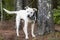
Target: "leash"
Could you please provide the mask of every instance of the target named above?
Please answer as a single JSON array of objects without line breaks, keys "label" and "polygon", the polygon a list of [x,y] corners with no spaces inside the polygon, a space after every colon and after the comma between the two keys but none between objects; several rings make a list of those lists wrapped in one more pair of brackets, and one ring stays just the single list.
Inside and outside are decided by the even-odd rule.
[{"label": "leash", "polygon": [[31,6],[34,2],[34,0],[33,1],[27,6]]}]

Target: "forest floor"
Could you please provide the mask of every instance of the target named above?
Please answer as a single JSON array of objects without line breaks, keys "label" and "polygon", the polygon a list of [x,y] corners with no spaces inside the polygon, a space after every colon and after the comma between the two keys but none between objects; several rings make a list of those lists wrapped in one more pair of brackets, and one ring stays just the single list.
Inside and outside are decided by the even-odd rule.
[{"label": "forest floor", "polygon": [[[14,26],[15,26],[15,23],[14,22],[8,21],[8,22],[6,21],[5,22],[0,22],[0,40],[25,40],[25,36],[23,30],[22,30],[22,27],[20,27],[20,31],[19,31],[20,36],[18,37],[16,36],[15,27]],[[30,28],[30,23],[28,28],[28,32],[29,32],[29,39],[28,40],[60,40],[60,32],[54,32],[54,33],[47,34],[42,36],[36,36],[36,38],[32,38],[30,30],[31,28]],[[60,31],[60,25],[55,25],[55,29]],[[35,27],[35,31],[36,31],[36,27]],[[20,25],[23,26],[23,25]],[[36,26],[36,25],[35,26]]]}]

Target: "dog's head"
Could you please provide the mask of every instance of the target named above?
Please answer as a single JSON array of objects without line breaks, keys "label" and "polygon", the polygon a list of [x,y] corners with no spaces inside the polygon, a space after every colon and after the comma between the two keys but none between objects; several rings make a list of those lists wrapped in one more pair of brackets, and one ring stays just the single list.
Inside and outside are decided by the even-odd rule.
[{"label": "dog's head", "polygon": [[37,10],[36,8],[31,8],[27,6],[28,7],[25,7],[27,14],[28,12],[28,17],[30,17],[34,16],[34,15]]}]

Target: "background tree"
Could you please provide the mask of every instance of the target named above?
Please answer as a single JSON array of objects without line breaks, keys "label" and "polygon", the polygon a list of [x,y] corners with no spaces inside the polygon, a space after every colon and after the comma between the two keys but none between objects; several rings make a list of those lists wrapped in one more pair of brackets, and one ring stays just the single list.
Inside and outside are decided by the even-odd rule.
[{"label": "background tree", "polygon": [[53,27],[54,23],[53,25],[53,19],[52,6],[52,1],[50,0],[38,0],[38,21],[37,19],[38,23],[38,32],[36,32],[40,35],[43,35],[44,33],[48,33],[53,31],[54,29],[54,25]]},{"label": "background tree", "polygon": [[0,15],[1,17],[0,18],[2,23],[3,19],[3,15],[2,4],[2,0],[0,0]]},{"label": "background tree", "polygon": [[23,7],[23,2],[22,4],[23,0],[14,0],[15,2],[15,10],[21,10]]}]

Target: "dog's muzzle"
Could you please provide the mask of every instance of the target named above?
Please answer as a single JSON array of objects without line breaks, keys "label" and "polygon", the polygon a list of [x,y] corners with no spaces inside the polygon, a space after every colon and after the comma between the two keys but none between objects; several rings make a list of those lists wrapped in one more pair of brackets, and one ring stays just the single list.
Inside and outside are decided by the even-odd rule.
[{"label": "dog's muzzle", "polygon": [[32,20],[35,20],[36,15],[34,13],[30,18],[30,15],[28,15],[28,18]]}]

